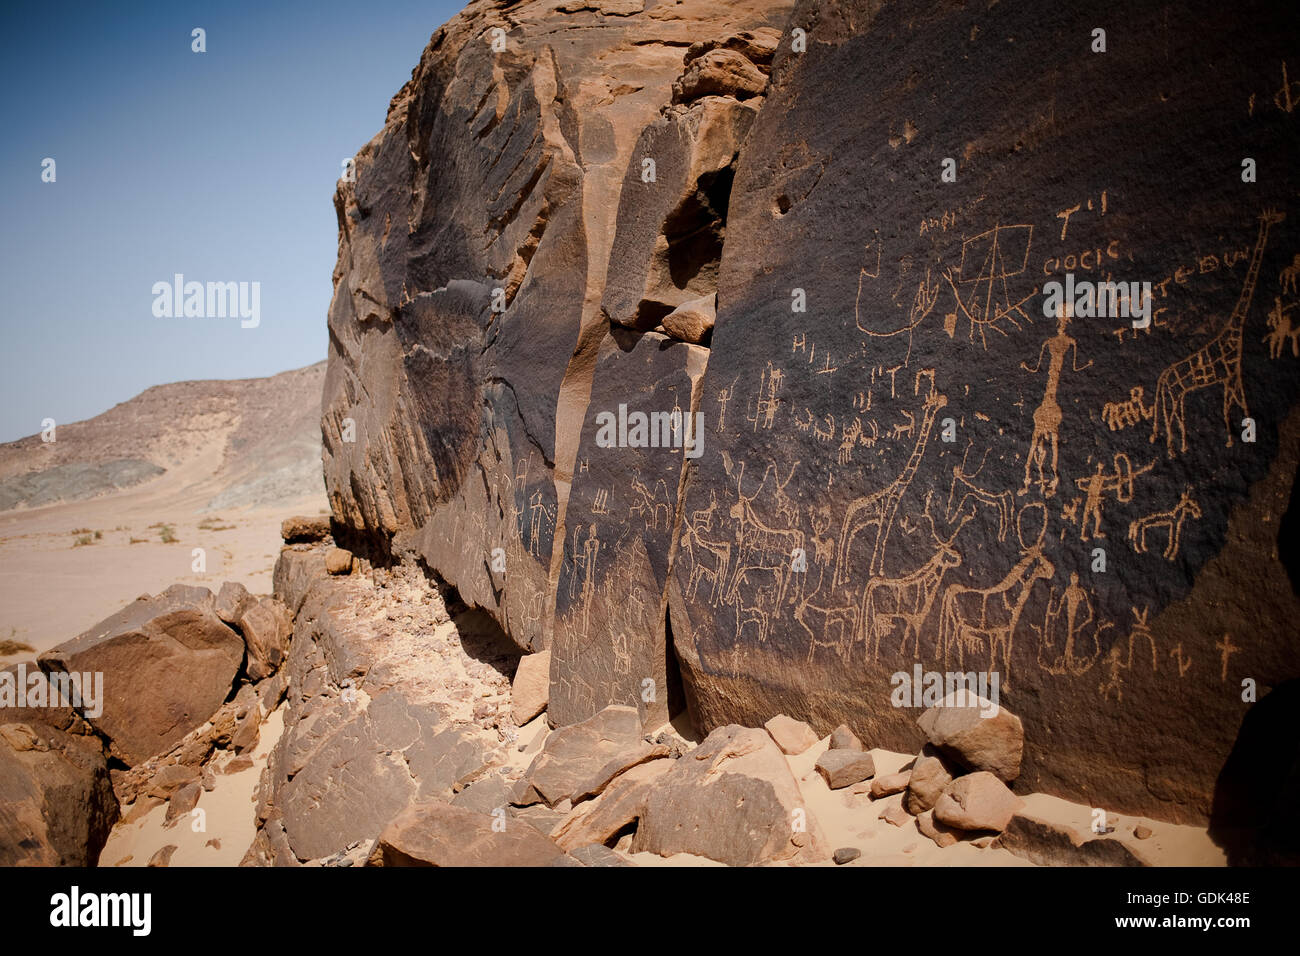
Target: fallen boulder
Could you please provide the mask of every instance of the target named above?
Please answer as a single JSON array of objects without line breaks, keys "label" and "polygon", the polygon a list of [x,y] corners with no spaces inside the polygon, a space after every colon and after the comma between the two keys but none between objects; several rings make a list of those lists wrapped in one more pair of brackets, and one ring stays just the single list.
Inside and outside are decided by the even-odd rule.
[{"label": "fallen boulder", "polygon": [[503,814],[483,814],[434,799],[415,804],[407,808],[382,830],[368,861],[370,866],[434,866],[438,867],[519,866],[546,866],[563,855],[563,851],[552,841],[528,825],[511,821]]},{"label": "fallen boulder", "polygon": [[516,724],[521,727],[546,709],[548,702],[551,653],[549,649],[536,654],[526,655],[521,658],[511,687],[511,699],[512,715]]},{"label": "fallen boulder", "polygon": [[958,772],[958,768],[952,766],[940,755],[927,746],[917,758],[911,771],[904,803],[905,810],[915,816],[933,808]]},{"label": "fallen boulder", "polygon": [[778,714],[767,721],[763,726],[784,754],[795,755],[802,753],[818,743],[820,739],[808,724],[794,719],[783,714]]},{"label": "fallen boulder", "polygon": [[72,735],[40,722],[0,724],[0,866],[34,865],[45,866],[94,866],[120,811],[100,744],[93,738]]},{"label": "fallen boulder", "polygon": [[209,718],[227,698],[244,657],[244,642],[215,613],[213,595],[208,589],[175,584],[155,598],[140,599],[86,631],[82,635],[41,655],[38,662],[47,673],[103,674],[104,701],[98,717],[86,712],[87,719],[108,741],[111,754],[129,766],[165,751]]},{"label": "fallen boulder", "polygon": [[916,721],[930,743],[972,770],[991,772],[1004,782],[1011,782],[1019,776],[1024,742],[1023,728],[1020,719],[1006,709],[974,694],[959,690],[947,696],[937,705],[926,710]]},{"label": "fallen boulder", "polygon": [[331,521],[329,516],[295,516],[283,520],[281,526],[281,535],[285,543],[312,543],[327,540],[331,535]]},{"label": "fallen boulder", "polygon": [[635,708],[615,705],[606,708],[584,721],[561,728],[548,737],[540,754],[534,760],[518,783],[513,802],[521,807],[541,801],[552,807],[564,799],[578,799],[579,795],[597,792],[622,770],[650,759],[643,741],[641,721]]},{"label": "fallen boulder", "polygon": [[991,772],[979,771],[956,779],[941,796],[934,806],[934,818],[949,826],[965,831],[1003,831],[1023,802]]},{"label": "fallen boulder", "polygon": [[786,861],[812,863],[829,855],[817,824],[804,807],[801,793],[785,757],[766,731],[729,725],[715,729],[693,752],[673,762],[672,768],[650,788],[631,846],[632,852],[650,851],[665,856],[687,852],[734,866]]},{"label": "fallen boulder", "polygon": [[873,776],[875,772],[874,761],[869,753],[846,749],[832,749],[827,751],[818,758],[815,767],[832,791],[859,783]]}]

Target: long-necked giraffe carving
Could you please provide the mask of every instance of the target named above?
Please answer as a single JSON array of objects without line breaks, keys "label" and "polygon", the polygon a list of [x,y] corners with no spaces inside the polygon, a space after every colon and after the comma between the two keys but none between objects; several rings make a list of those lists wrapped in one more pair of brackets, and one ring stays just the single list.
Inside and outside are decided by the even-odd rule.
[{"label": "long-necked giraffe carving", "polygon": [[916,432],[914,447],[909,458],[897,478],[883,489],[852,503],[847,510],[839,543],[835,580],[837,586],[848,580],[848,553],[854,537],[866,527],[873,526],[876,531],[869,571],[872,577],[880,573],[886,544],[901,498],[913,479],[925,452],[937,413],[947,402],[946,396],[935,391],[932,387],[923,404],[923,418]]},{"label": "long-necked giraffe carving", "polygon": [[1243,328],[1254,292],[1270,226],[1284,220],[1284,214],[1272,209],[1261,212],[1258,237],[1240,297],[1225,327],[1210,341],[1186,358],[1168,367],[1159,377],[1154,403],[1156,410],[1150,442],[1155,443],[1163,424],[1169,458],[1174,456],[1174,425],[1179,431],[1180,451],[1186,452],[1185,403],[1188,393],[1219,384],[1223,385],[1223,414],[1228,433],[1227,446],[1233,445],[1230,412],[1234,405],[1249,417],[1242,377]]}]

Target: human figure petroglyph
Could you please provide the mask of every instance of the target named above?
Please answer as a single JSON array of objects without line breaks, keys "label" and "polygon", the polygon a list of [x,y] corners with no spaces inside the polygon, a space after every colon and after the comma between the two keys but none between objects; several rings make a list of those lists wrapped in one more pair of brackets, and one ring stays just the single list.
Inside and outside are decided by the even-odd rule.
[{"label": "human figure petroglyph", "polygon": [[1198,521],[1203,517],[1199,504],[1191,497],[1192,487],[1188,486],[1175,506],[1168,510],[1154,513],[1130,522],[1128,533],[1128,538],[1137,553],[1146,553],[1148,549],[1146,535],[1152,530],[1161,529],[1167,532],[1167,542],[1162,554],[1165,559],[1171,561],[1176,559],[1179,550],[1183,524],[1189,517]]},{"label": "human figure petroglyph", "polygon": [[1150,442],[1155,444],[1163,426],[1168,457],[1174,458],[1174,428],[1178,430],[1180,451],[1187,451],[1185,414],[1186,398],[1192,392],[1220,384],[1223,390],[1222,409],[1229,447],[1233,445],[1231,412],[1234,407],[1239,408],[1243,416],[1249,417],[1242,376],[1243,328],[1256,285],[1269,230],[1272,225],[1284,221],[1285,215],[1275,210],[1267,210],[1259,216],[1260,226],[1250,265],[1238,301],[1225,326],[1215,337],[1186,358],[1167,367],[1159,377],[1154,401],[1158,411],[1154,419]]},{"label": "human figure petroglyph", "polygon": [[1154,468],[1154,462],[1134,471],[1127,454],[1117,453],[1114,457],[1114,474],[1106,475],[1104,463],[1099,461],[1093,474],[1077,479],[1075,483],[1085,494],[1080,526],[1080,541],[1107,537],[1101,528],[1104,497],[1107,492],[1113,492],[1118,502],[1127,503],[1133,499],[1135,479]]},{"label": "human figure petroglyph", "polygon": [[[1101,653],[1101,634],[1112,625],[1108,622],[1102,622],[1097,619],[1089,590],[1080,585],[1078,573],[1072,572],[1067,586],[1062,593],[1049,598],[1042,627],[1039,651],[1039,662],[1044,671],[1056,675],[1081,675],[1091,668]],[[1061,638],[1061,655],[1053,661],[1043,661],[1043,648],[1051,649],[1057,646],[1057,635]],[[1076,648],[1089,637],[1094,645],[1090,654],[1076,654]]]},{"label": "human figure petroglyph", "polygon": [[771,429],[775,421],[775,417],[780,405],[778,394],[784,380],[784,372],[769,361],[766,368],[761,375],[758,391],[750,404],[746,420],[752,423],[754,432],[760,428]]},{"label": "human figure petroglyph", "polygon": [[542,557],[537,549],[540,545],[543,526],[543,522],[553,526],[553,509],[545,504],[543,493],[539,490],[529,498],[529,511],[530,519],[528,551],[536,557]]},{"label": "human figure petroglyph", "polygon": [[924,401],[922,421],[909,458],[898,476],[883,489],[853,502],[847,510],[840,538],[836,577],[837,586],[845,582],[849,575],[849,551],[855,536],[868,526],[875,529],[875,537],[871,552],[869,570],[872,575],[879,574],[889,534],[902,496],[910,484],[924,455],[938,411],[947,404],[947,397],[931,390]]},{"label": "human figure petroglyph", "polygon": [[632,489],[639,495],[639,500],[629,508],[629,514],[644,517],[646,531],[671,531],[673,507],[666,482],[662,479],[656,479],[653,494],[638,476],[633,476],[631,481]]},{"label": "human figure petroglyph", "polygon": [[1135,650],[1139,641],[1145,641],[1151,656],[1152,673],[1158,672],[1158,653],[1153,633],[1147,623],[1149,608],[1144,608],[1140,613],[1135,606],[1131,611],[1135,620],[1129,632],[1127,650],[1127,659],[1124,658],[1122,645],[1118,640],[1110,647],[1104,667],[1108,675],[1099,688],[1102,699],[1109,699],[1111,692],[1114,692],[1116,702],[1122,702],[1122,689],[1124,682],[1120,671],[1132,670]]},{"label": "human figure petroglyph", "polygon": [[1123,682],[1120,672],[1124,667],[1121,657],[1119,645],[1115,644],[1110,648],[1104,668],[1108,671],[1108,676],[1099,687],[1099,692],[1104,700],[1109,698],[1111,692],[1114,692],[1116,702],[1122,702],[1122,690]]},{"label": "human figure petroglyph", "polygon": [[1270,332],[1262,338],[1269,346],[1270,358],[1279,359],[1289,341],[1293,357],[1300,357],[1300,328],[1294,327],[1288,317],[1296,307],[1295,303],[1284,308],[1280,297],[1275,297],[1275,307],[1268,314],[1268,325]]},{"label": "human figure petroglyph", "polygon": [[[1037,362],[1033,368],[1022,362],[1020,368],[1035,374],[1041,370],[1044,352],[1049,355],[1046,387],[1043,399],[1033,416],[1034,428],[1029,451],[1026,457],[1024,481],[1020,494],[1027,494],[1032,482],[1031,477],[1033,466],[1037,466],[1037,483],[1044,498],[1054,497],[1059,483],[1058,462],[1059,432],[1062,420],[1062,411],[1057,397],[1066,354],[1073,351],[1072,368],[1077,374],[1091,366],[1091,359],[1081,368],[1077,363],[1077,342],[1067,332],[1072,310],[1068,303],[1063,303],[1058,315],[1058,332],[1042,344]],[[1050,451],[1050,463],[1046,460]]]}]

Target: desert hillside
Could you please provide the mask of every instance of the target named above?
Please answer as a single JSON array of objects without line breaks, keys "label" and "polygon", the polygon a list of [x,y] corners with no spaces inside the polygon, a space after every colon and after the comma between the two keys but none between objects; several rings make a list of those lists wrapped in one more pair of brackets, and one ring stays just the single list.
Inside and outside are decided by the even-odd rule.
[{"label": "desert hillside", "polygon": [[311,494],[320,486],[319,399],[326,365],[322,363],[260,379],[181,382],[155,386],[89,420],[58,425],[52,443],[38,434],[0,445],[0,510],[79,500],[133,487],[202,460],[216,463],[209,483],[214,493],[207,508],[264,504],[293,495]]},{"label": "desert hillside", "polygon": [[[320,462],[319,408],[324,362],[261,379],[181,382],[153,387],[93,418],[56,427],[55,442],[45,443],[39,434],[0,446],[0,642],[0,663],[15,661],[68,639],[142,593],[160,590],[177,579],[198,585],[228,579],[243,582],[252,592],[269,592],[280,518],[290,511],[319,512],[325,505]],[[201,571],[194,549],[203,548]]]}]

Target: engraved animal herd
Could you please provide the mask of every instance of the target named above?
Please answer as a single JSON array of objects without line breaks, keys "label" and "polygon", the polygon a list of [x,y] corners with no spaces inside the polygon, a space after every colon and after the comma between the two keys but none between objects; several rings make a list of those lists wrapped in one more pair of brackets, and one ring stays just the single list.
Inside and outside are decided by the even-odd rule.
[{"label": "engraved animal herd", "polygon": [[[922,369],[903,385],[916,331],[943,299],[941,277],[953,296],[943,329],[986,347],[990,336],[1034,327],[1026,296],[1011,292],[1006,280],[1027,268],[1033,226],[996,226],[962,242],[960,266],[920,279],[909,315],[900,328],[882,329],[865,320],[860,307],[865,286],[879,277],[879,249],[868,249],[874,271],[862,270],[858,283],[857,326],[868,337],[908,335],[907,357],[902,366],[869,369],[872,388],[882,381],[906,406],[898,423],[879,423],[871,417],[872,391],[854,397],[854,415],[845,419],[789,404],[782,393],[786,371],[769,361],[745,407],[745,425],[755,432],[774,428],[782,407],[798,431],[822,444],[840,467],[855,465],[854,452],[884,440],[902,443],[909,454],[876,490],[852,500],[837,522],[827,505],[799,506],[785,491],[803,464],[767,465],[756,486],[742,462],[722,453],[731,504],[711,490],[707,507],[683,515],[677,562],[685,574],[685,599],[734,613],[734,648],[789,632],[791,616],[810,659],[829,652],[841,661],[934,659],[950,668],[999,670],[1009,683],[1014,640],[1022,631],[1037,635],[1037,665],[1048,674],[1079,676],[1099,664],[1101,697],[1123,699],[1123,672],[1149,661],[1154,672],[1172,659],[1181,678],[1194,663],[1180,645],[1161,650],[1148,623],[1149,608],[1132,607],[1127,639],[1106,634],[1118,625],[1100,619],[1091,590],[1072,572],[1066,585],[1057,585],[1057,569],[1044,553],[1053,507],[1084,543],[1106,538],[1105,501],[1132,502],[1138,482],[1160,459],[1134,464],[1121,452],[1068,484],[1079,495],[1063,496],[1059,449],[1063,416],[1058,399],[1063,373],[1079,374],[1093,363],[1080,364],[1068,309],[1061,311],[1034,364],[1020,363],[1023,372],[1046,379],[1024,455],[1023,483],[1016,489],[987,488],[978,479],[992,448],[981,448],[978,465],[970,465],[973,441],[946,478],[946,502],[927,491],[920,516],[899,509],[941,426],[950,399],[935,388],[935,370]],[[1284,217],[1271,209],[1263,214],[1236,306],[1213,337],[1159,373],[1150,404],[1141,385],[1101,410],[1101,419],[1112,433],[1151,422],[1149,441],[1172,460],[1187,451],[1187,398],[1201,389],[1220,389],[1229,447],[1240,416],[1249,416],[1242,372],[1245,332],[1270,228]],[[1123,539],[1134,552],[1176,561],[1186,533],[1204,515],[1190,483],[1177,498],[1129,522]],[[984,532],[1003,543],[1014,532],[1019,555],[996,583],[981,588],[949,580],[964,560],[957,536],[978,516]],[[1300,255],[1279,276],[1281,292],[1267,318],[1269,356],[1300,355],[1300,330],[1291,326],[1282,296],[1296,292]],[[912,538],[911,555],[920,534],[932,541],[926,558],[896,577],[887,575],[890,537],[900,528]],[[1031,621],[1025,615],[1037,583],[1047,584],[1046,608]],[[742,400],[734,380],[719,396],[718,430],[724,426],[729,402]],[[828,490],[838,469],[819,467],[809,473],[825,473]],[[806,352],[807,339],[797,336],[794,352]]]}]

